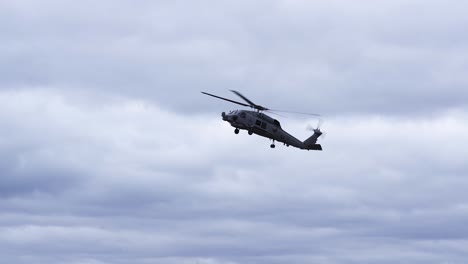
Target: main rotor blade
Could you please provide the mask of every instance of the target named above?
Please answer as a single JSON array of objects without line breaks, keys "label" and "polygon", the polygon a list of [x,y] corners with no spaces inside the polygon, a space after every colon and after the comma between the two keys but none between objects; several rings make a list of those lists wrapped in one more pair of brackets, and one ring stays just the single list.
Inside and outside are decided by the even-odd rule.
[{"label": "main rotor blade", "polygon": [[214,97],[220,99],[231,102],[237,104],[244,106],[251,107],[252,107],[254,106],[243,103],[232,100],[218,96],[204,92],[200,92],[203,94]]},{"label": "main rotor blade", "polygon": [[250,104],[252,107],[258,110],[269,110],[268,108],[258,105],[254,103],[240,93],[234,90],[229,90],[234,93]]},{"label": "main rotor blade", "polygon": [[287,113],[298,114],[306,115],[317,116],[321,116],[320,114],[310,113],[303,112],[287,111],[283,110],[269,109],[270,111],[279,112]]},{"label": "main rotor blade", "polygon": [[287,116],[280,114],[270,110],[266,110],[266,112],[271,114],[279,116],[285,118],[289,118]]}]

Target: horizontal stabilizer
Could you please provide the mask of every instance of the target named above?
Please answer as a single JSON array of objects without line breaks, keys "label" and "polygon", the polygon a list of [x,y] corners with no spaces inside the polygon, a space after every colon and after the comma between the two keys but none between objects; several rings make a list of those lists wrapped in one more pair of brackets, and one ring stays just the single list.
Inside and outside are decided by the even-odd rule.
[{"label": "horizontal stabilizer", "polygon": [[315,144],[308,146],[307,149],[310,150],[315,150],[322,151],[322,148],[320,144]]}]

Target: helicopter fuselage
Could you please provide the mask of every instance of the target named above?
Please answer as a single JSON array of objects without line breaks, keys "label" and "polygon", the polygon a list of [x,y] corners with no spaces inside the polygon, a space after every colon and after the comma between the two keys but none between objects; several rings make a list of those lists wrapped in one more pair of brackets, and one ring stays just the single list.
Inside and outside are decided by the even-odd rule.
[{"label": "helicopter fuselage", "polygon": [[273,140],[272,148],[274,148],[274,141],[282,142],[287,146],[293,146],[297,148],[311,150],[322,150],[321,146],[316,143],[317,139],[321,134],[321,132],[314,133],[311,137],[303,142],[299,140],[282,129],[279,121],[265,114],[258,111],[240,110],[234,110],[226,114],[224,111],[222,114],[222,119],[227,122],[229,122],[232,126],[236,128],[235,133],[239,133],[239,129],[243,130],[247,130],[249,134],[256,134]]}]

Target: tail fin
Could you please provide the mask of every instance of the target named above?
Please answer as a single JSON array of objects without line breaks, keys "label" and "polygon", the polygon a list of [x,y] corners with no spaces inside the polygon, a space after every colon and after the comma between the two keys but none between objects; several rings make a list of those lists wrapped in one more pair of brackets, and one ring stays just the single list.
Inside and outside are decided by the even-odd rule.
[{"label": "tail fin", "polygon": [[319,128],[313,130],[314,134],[303,142],[304,145],[306,149],[311,150],[322,150],[322,148],[320,144],[316,144],[317,140],[322,134],[322,133]]}]

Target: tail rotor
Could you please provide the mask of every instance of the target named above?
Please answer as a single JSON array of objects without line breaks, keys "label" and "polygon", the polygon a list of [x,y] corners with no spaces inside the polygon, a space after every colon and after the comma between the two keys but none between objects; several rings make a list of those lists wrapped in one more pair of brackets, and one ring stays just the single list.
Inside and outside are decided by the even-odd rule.
[{"label": "tail rotor", "polygon": [[324,122],[325,121],[321,118],[319,118],[319,119],[316,126],[314,128],[311,124],[307,125],[306,129],[310,131],[312,131],[318,136],[316,137],[322,136],[322,140],[324,138],[326,134],[321,131],[320,129]]}]

